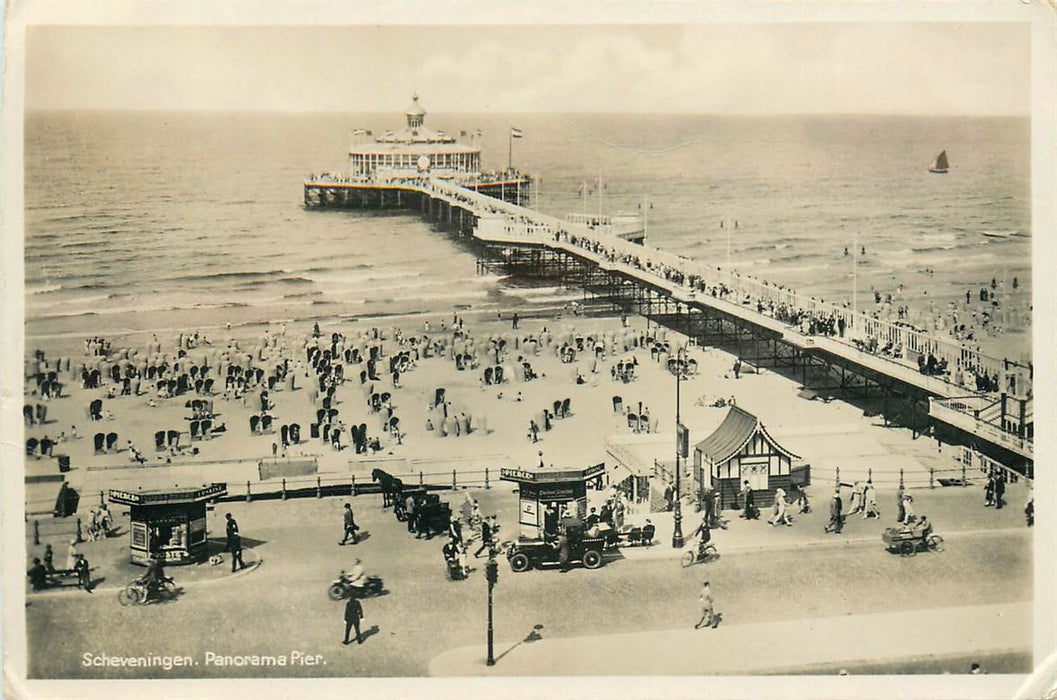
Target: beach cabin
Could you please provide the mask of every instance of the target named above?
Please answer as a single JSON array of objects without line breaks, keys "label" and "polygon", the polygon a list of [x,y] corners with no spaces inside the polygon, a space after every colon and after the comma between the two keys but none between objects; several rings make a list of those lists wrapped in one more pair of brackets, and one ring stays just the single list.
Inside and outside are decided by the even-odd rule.
[{"label": "beach cabin", "polygon": [[781,488],[790,493],[807,482],[807,468],[799,464],[799,457],[780,446],[766,430],[757,417],[738,407],[732,405],[723,421],[715,431],[696,445],[694,452],[694,481],[698,489],[708,486],[720,493],[722,508],[742,508],[740,492],[743,482],[747,480],[754,492],[756,505],[762,509],[773,505],[776,489]]}]

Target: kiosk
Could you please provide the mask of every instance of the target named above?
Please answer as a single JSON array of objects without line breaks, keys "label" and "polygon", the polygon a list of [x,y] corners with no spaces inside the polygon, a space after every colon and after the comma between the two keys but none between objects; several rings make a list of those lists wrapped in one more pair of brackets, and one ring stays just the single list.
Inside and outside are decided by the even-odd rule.
[{"label": "kiosk", "polygon": [[544,470],[528,471],[520,469],[501,469],[501,479],[519,484],[519,521],[521,538],[534,540],[542,539],[544,524],[544,511],[548,505],[553,505],[558,513],[565,504],[570,504],[573,516],[581,522],[587,515],[586,489],[589,482],[595,482],[599,484],[605,472],[605,464],[601,463],[584,469],[574,470]]},{"label": "kiosk", "polygon": [[133,492],[111,489],[108,494],[109,502],[130,507],[130,559],[132,563],[146,565],[154,554],[161,553],[167,564],[187,564],[201,560],[206,554],[206,503],[226,494],[226,483],[215,483],[209,486],[148,490],[140,490]]}]

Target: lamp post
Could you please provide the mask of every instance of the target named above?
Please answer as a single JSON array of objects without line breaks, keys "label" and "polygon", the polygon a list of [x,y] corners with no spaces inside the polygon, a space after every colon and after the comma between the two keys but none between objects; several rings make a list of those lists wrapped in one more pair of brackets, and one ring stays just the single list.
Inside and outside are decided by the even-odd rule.
[{"label": "lamp post", "polygon": [[498,579],[498,565],[495,558],[495,549],[489,545],[489,558],[486,564],[486,576],[488,584],[488,615],[487,638],[487,655],[486,666],[495,666],[493,638],[493,588]]},{"label": "lamp post", "polygon": [[684,448],[688,441],[685,427],[681,424],[680,405],[680,396],[681,380],[686,368],[685,347],[677,349],[674,371],[676,379],[676,448],[675,471],[675,502],[674,506],[672,547],[680,550],[684,545],[684,538],[681,525],[682,520],[681,509],[681,458],[685,456]]}]

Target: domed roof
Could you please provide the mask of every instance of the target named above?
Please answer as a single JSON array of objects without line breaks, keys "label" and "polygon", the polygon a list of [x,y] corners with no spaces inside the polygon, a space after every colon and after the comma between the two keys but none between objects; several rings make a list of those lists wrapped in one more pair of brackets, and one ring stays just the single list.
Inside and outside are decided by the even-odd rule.
[{"label": "domed roof", "polygon": [[405,113],[408,116],[424,116],[426,112],[418,102],[419,98],[417,94],[413,94],[413,104],[409,107]]}]

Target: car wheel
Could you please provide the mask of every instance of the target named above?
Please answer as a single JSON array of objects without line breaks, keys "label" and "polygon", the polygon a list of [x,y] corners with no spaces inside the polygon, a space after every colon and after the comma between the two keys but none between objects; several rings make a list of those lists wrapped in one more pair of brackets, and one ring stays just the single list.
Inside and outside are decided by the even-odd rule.
[{"label": "car wheel", "polygon": [[531,563],[527,555],[521,552],[517,552],[510,559],[511,570],[518,573],[526,571],[530,568]]},{"label": "car wheel", "polygon": [[584,566],[589,569],[598,569],[602,564],[602,558],[601,553],[595,550],[590,550],[584,553],[583,560]]}]

